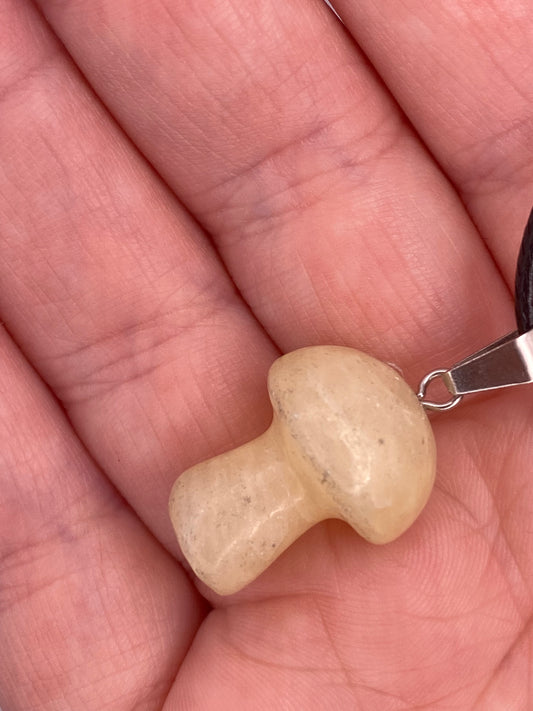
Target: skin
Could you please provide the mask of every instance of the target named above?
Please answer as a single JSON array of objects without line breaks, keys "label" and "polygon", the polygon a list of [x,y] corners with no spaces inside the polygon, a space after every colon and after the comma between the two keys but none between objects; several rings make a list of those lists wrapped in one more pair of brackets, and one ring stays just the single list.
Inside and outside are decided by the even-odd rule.
[{"label": "skin", "polygon": [[437,486],[423,515],[399,541],[379,548],[365,543],[341,522],[326,522],[309,531],[251,586],[225,600],[196,585],[184,569],[167,515],[167,499],[174,478],[188,466],[248,440],[265,429],[271,416],[264,382],[269,365],[280,352],[318,343],[350,345],[401,367],[413,388],[427,371],[450,364],[513,329],[512,287],[515,258],[532,197],[533,18],[528,0],[428,2],[421,0],[337,0],[345,29],[322,2],[119,0],[0,0],[0,705],[4,710],[307,709],[522,711],[532,706],[533,540],[532,401],[527,387],[471,400],[433,420],[439,455]]}]

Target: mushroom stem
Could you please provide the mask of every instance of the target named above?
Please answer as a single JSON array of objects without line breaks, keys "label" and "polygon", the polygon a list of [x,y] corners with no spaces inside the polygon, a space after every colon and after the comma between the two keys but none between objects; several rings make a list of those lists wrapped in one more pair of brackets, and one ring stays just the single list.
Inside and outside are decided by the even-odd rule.
[{"label": "mushroom stem", "polygon": [[235,592],[249,583],[267,568],[276,558],[306,530],[325,517],[326,512],[291,466],[285,447],[277,418],[263,435],[236,449],[201,463],[185,471],[174,484],[170,500],[170,513],[182,551],[197,576],[216,592],[225,595]]}]

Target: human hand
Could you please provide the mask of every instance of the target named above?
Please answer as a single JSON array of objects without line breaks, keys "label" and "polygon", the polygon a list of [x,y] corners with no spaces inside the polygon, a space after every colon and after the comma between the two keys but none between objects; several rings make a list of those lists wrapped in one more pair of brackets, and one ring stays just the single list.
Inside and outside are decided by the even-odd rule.
[{"label": "human hand", "polygon": [[526,388],[473,400],[433,420],[439,455],[438,481],[426,510],[411,530],[390,546],[372,547],[341,522],[326,522],[308,532],[253,584],[232,598],[219,598],[194,584],[183,570],[167,513],[167,493],[180,470],[264,431],[270,416],[264,376],[278,352],[319,343],[347,344],[400,366],[413,387],[427,371],[453,362],[513,329],[511,289],[517,247],[531,201],[532,14],[524,0],[503,3],[337,0],[347,31],[320,2],[121,0],[38,0],[49,27],[29,0],[0,2],[0,246],[0,350],[0,705],[5,710],[312,709],[520,711],[533,704],[529,687],[533,572],[531,391]]}]

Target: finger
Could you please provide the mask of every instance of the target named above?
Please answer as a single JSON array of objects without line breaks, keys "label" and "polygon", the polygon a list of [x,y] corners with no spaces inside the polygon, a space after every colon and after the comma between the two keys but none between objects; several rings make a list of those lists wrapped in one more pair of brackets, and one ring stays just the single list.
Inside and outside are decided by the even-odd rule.
[{"label": "finger", "polygon": [[[195,7],[156,1],[144,5],[141,14],[129,4],[108,1],[66,3],[41,0],[40,7],[100,95],[156,167],[215,237],[219,248],[242,293],[283,350],[315,342],[341,342],[360,346],[417,374],[439,355],[444,363],[510,325],[511,307],[493,266],[452,189],[416,139],[377,78],[322,2],[270,3],[205,2]],[[473,291],[485,294],[484,299],[470,299]]]},{"label": "finger", "polygon": [[484,236],[510,284],[513,280],[518,245],[532,203],[533,164],[530,159],[531,151],[533,64],[531,60],[531,40],[533,36],[533,17],[530,4],[519,0],[503,3],[473,3],[468,0],[426,3],[422,0],[364,0],[356,3],[338,0],[335,4],[347,26],[380,73],[426,143],[457,187],[469,211]]},{"label": "finger", "polygon": [[67,408],[68,414],[88,448],[150,528],[170,546],[175,544],[167,513],[167,493],[180,471],[192,462],[252,436],[267,420],[266,404],[258,406],[259,392],[264,399],[264,374],[275,352],[241,301],[216,256],[196,226],[102,110],[30,4],[12,1],[2,4],[0,51],[2,118],[0,129],[0,212],[2,216],[0,259],[0,311],[12,334]]},{"label": "finger", "polygon": [[184,573],[153,538],[90,460],[52,397],[1,328],[0,333],[0,553],[0,706],[7,711],[27,709],[123,709],[160,707],[200,621],[203,605]]}]

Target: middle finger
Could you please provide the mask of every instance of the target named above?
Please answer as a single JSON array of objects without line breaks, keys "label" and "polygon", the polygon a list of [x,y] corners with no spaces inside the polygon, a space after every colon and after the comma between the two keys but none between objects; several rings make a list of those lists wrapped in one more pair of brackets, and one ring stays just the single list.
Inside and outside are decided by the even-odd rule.
[{"label": "middle finger", "polygon": [[[443,364],[510,327],[511,303],[498,274],[454,191],[410,128],[375,73],[323,3],[307,1],[287,3],[208,0],[194,5],[156,0],[139,4],[107,0],[61,3],[39,0],[41,8],[88,78],[125,128],[169,183],[212,234],[241,292],[283,351],[314,342],[339,342],[357,345],[418,372],[433,365],[436,356]],[[483,299],[471,299],[472,293],[484,294]]]}]

